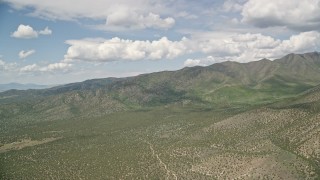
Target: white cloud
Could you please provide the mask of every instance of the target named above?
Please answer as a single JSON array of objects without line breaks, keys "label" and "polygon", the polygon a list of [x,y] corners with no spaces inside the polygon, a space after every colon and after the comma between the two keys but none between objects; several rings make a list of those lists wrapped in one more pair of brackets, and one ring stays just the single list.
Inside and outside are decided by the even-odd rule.
[{"label": "white cloud", "polygon": [[187,65],[192,64],[201,65],[201,63],[207,64],[213,62],[219,62],[229,60],[241,62],[248,62],[262,59],[263,58],[268,58],[272,59],[281,57],[286,54],[291,53],[303,53],[313,51],[320,51],[320,33],[315,31],[310,31],[297,34],[292,36],[288,39],[282,40],[260,34],[254,34],[246,33],[248,34],[228,33],[219,33],[215,34],[214,31],[210,39],[204,39],[200,37],[190,40],[197,44],[198,49],[193,49],[193,51],[200,52],[212,57],[211,58],[201,59],[190,61],[192,60],[186,61]]},{"label": "white cloud", "polygon": [[24,66],[22,66],[16,63],[8,63],[0,59],[0,72],[16,72],[27,73],[44,72],[65,72],[69,71],[73,64],[62,62],[53,63],[41,66],[37,64],[36,63]]},{"label": "white cloud", "polygon": [[50,63],[52,64],[43,65],[39,65],[35,63],[33,64],[22,66],[20,65],[22,64],[13,63],[9,63],[5,61],[0,59],[0,73],[4,72],[15,73],[19,72],[22,73],[30,73],[43,72],[41,73],[50,72],[68,72],[73,65],[69,63],[64,62]]},{"label": "white cloud", "polygon": [[151,41],[127,40],[116,37],[111,39],[106,40],[102,39],[94,39],[74,40],[70,40],[65,43],[70,45],[65,56],[66,63],[69,60],[99,61],[104,62],[122,60],[136,60],[147,59],[151,60],[166,59],[172,59],[188,52],[191,49],[188,49],[187,44],[189,40],[186,38],[182,38],[181,41],[171,41],[164,37],[158,40]]},{"label": "white cloud", "polygon": [[38,34],[45,35],[50,35],[52,34],[52,30],[51,30],[47,27],[43,30],[41,30],[38,32],[31,27],[30,25],[26,25],[20,24],[15,32],[12,33],[11,36],[12,37],[26,39],[37,38],[38,36]]},{"label": "white cloud", "polygon": [[228,57],[218,57],[208,56],[204,58],[194,59],[188,59],[184,62],[184,66],[188,67],[199,66],[206,66],[216,63],[218,63],[226,61],[234,61],[233,57],[232,56]]},{"label": "white cloud", "polygon": [[28,65],[20,68],[20,72],[26,73],[27,72],[52,72],[61,71],[65,72],[69,70],[72,65],[72,64],[61,62],[57,62],[59,63],[55,63],[49,64],[45,66],[40,66],[36,64]]},{"label": "white cloud", "polygon": [[66,43],[70,45],[64,57],[64,62],[71,62],[74,60],[79,60],[93,62],[105,62],[126,60],[133,61],[146,59],[147,60],[173,59],[187,54],[194,53],[201,54],[208,58],[188,60],[185,65],[204,65],[229,60],[241,62],[248,62],[268,58],[272,59],[277,58],[289,53],[303,53],[311,51],[320,51],[320,33],[315,31],[310,31],[297,34],[292,36],[288,39],[283,40],[260,34],[256,34],[246,33],[247,34],[218,32],[200,33],[190,38],[183,38],[179,41],[172,41],[164,37],[158,40],[151,41],[127,40],[116,37],[111,39],[94,39],[68,40]]},{"label": "white cloud", "polygon": [[20,24],[18,27],[18,29],[14,32],[13,32],[11,36],[17,38],[22,38],[26,39],[37,38],[38,36],[38,34],[31,26],[27,25]]},{"label": "white cloud", "polygon": [[16,63],[8,63],[0,59],[0,69],[2,72],[5,71],[14,71],[16,69],[17,65]]},{"label": "white cloud", "polygon": [[283,54],[285,53],[296,52],[301,53],[311,51],[319,51],[320,49],[320,33],[315,31],[312,31],[308,32],[304,32],[297,35],[294,35],[289,38],[291,39],[285,40],[282,43],[278,48],[282,50]]},{"label": "white cloud", "polygon": [[51,35],[52,34],[52,30],[47,27],[43,30],[41,30],[40,29],[39,34],[46,35]]},{"label": "white cloud", "polygon": [[19,52],[19,58],[22,59],[23,59],[35,53],[35,50],[31,50],[25,51],[23,50]]},{"label": "white cloud", "polygon": [[241,11],[243,7],[243,2],[246,0],[226,0],[223,4],[223,10],[227,12],[239,12]]},{"label": "white cloud", "polygon": [[197,66],[201,63],[201,60],[199,59],[188,59],[184,62],[184,66],[190,67]]},{"label": "white cloud", "polygon": [[250,0],[244,5],[242,13],[243,18],[242,21],[245,22],[250,23],[258,27],[262,27],[263,28],[267,27],[282,26],[292,29],[302,31],[320,30],[320,0],[288,0],[284,1],[274,0]]},{"label": "white cloud", "polygon": [[20,69],[21,72],[30,72],[37,71],[41,68],[36,64],[31,64],[33,65],[27,65],[21,68]]},{"label": "white cloud", "polygon": [[60,71],[60,70],[64,71],[69,70],[69,68],[73,65],[66,63],[60,62],[58,63],[54,63],[50,64],[45,67],[40,68],[40,71]]},{"label": "white cloud", "polygon": [[22,1],[18,0],[3,0],[7,2],[16,9],[21,9],[30,7],[34,9],[31,15],[47,18],[55,20],[74,20],[78,18],[82,18],[85,17],[95,19],[106,19],[107,16],[113,12],[117,12],[120,9],[129,9],[133,11],[142,11],[145,7],[150,6],[150,2],[147,0],[138,0],[134,1],[124,0],[120,0],[116,2],[109,0],[97,0],[93,3],[92,1],[88,0],[80,0],[58,1],[60,2],[54,1],[48,1],[26,0]]},{"label": "white cloud", "polygon": [[128,28],[140,29],[145,28],[166,29],[170,28],[174,25],[175,21],[172,17],[168,17],[167,12],[170,7],[165,6],[167,3],[161,1],[139,0],[132,1],[128,0],[118,0],[116,4],[113,0],[97,0],[93,2],[89,0],[83,0],[53,1],[44,1],[26,0],[22,1],[18,0],[3,0],[9,3],[14,9],[27,9],[33,11],[28,15],[54,20],[78,20],[82,18],[87,18],[95,20],[106,20],[106,24],[109,29]]},{"label": "white cloud", "polygon": [[140,29],[150,28],[161,29],[168,29],[172,27],[175,23],[174,19],[170,17],[163,19],[158,15],[156,14],[150,13],[146,15],[140,15],[134,12],[130,12],[129,10],[121,10],[119,11],[111,13],[113,14],[108,15],[106,23],[107,28],[112,28],[123,27],[121,28]]},{"label": "white cloud", "polygon": [[0,60],[0,70],[2,70],[6,69],[6,63],[4,61]]},{"label": "white cloud", "polygon": [[176,13],[175,16],[176,17],[180,18],[184,18],[188,20],[196,19],[199,18],[197,15],[189,13],[185,11],[181,11],[183,12]]}]

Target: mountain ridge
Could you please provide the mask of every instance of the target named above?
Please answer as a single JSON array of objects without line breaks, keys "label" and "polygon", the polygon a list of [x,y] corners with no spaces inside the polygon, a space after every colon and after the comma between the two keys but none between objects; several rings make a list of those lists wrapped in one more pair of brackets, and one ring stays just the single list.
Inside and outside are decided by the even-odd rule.
[{"label": "mountain ridge", "polygon": [[17,102],[24,101],[29,98],[30,102],[47,104],[49,109],[50,101],[65,106],[70,109],[75,107],[81,112],[83,103],[98,105],[100,101],[109,104],[102,99],[106,99],[119,107],[136,108],[147,106],[153,106],[190,101],[197,104],[205,104],[216,107],[226,107],[237,104],[242,105],[252,105],[269,103],[282,98],[293,96],[313,87],[320,84],[320,54],[316,52],[303,54],[291,54],[287,55],[282,58],[272,61],[264,59],[257,61],[247,63],[229,62],[223,62],[204,67],[191,67],[185,68],[175,71],[164,71],[124,78],[108,78],[87,80],[82,82],[68,84],[40,90],[27,90],[23,91],[15,90],[0,93],[0,103],[4,104],[12,102]]},{"label": "mountain ridge", "polygon": [[46,85],[42,85],[30,83],[25,84],[17,83],[11,82],[13,83],[0,84],[0,92],[8,91],[9,90],[14,89],[19,90],[36,89],[43,89],[48,88],[53,86]]}]

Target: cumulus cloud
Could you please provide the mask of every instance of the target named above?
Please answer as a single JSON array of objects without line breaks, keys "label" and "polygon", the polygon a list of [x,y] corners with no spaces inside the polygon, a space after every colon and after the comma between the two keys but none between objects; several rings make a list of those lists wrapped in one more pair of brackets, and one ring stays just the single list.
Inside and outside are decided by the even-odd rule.
[{"label": "cumulus cloud", "polygon": [[184,66],[188,67],[199,66],[203,66],[212,65],[210,64],[221,62],[226,60],[220,57],[217,57],[209,56],[205,58],[195,59],[188,59],[184,62]]},{"label": "cumulus cloud", "polygon": [[260,34],[245,33],[247,34],[234,33],[212,32],[210,34],[204,34],[204,36],[196,36],[189,38],[183,38],[178,41],[172,41],[165,37],[152,41],[145,41],[121,39],[117,37],[110,39],[94,39],[68,40],[66,43],[70,45],[64,57],[64,62],[71,62],[75,60],[79,60],[93,62],[105,62],[126,60],[128,61],[147,60],[173,59],[184,55],[194,53],[205,55],[207,58],[188,60],[185,65],[204,65],[229,60],[241,62],[246,62],[258,60],[264,58],[268,58],[272,59],[277,58],[289,53],[304,53],[310,51],[318,51],[320,48],[320,33],[316,31],[304,32],[292,36],[288,39],[283,40]]},{"label": "cumulus cloud", "polygon": [[23,59],[35,53],[35,50],[31,50],[25,51],[23,50],[18,53],[20,54],[18,54],[20,59]]},{"label": "cumulus cloud", "polygon": [[72,64],[61,62],[57,62],[59,63],[55,63],[49,64],[45,66],[40,66],[36,64],[27,65],[25,66],[20,68],[20,72],[50,72],[61,71],[65,72],[69,70],[72,65]]},{"label": "cumulus cloud", "polygon": [[223,7],[222,7],[224,11],[229,12],[240,12],[242,10],[243,6],[243,3],[247,0],[227,0],[223,3]]},{"label": "cumulus cloud", "polygon": [[71,70],[72,64],[64,62],[58,62],[44,65],[40,65],[36,64],[36,63],[23,66],[20,64],[14,62],[12,63],[7,62],[1,59],[0,60],[0,73],[4,72],[9,73],[35,73],[39,72],[43,73],[48,72],[50,73],[55,72],[67,72]]},{"label": "cumulus cloud", "polygon": [[279,26],[283,26],[293,30],[304,31],[320,30],[320,0],[292,0],[288,1],[270,0],[249,0],[244,6],[242,12],[243,19],[241,20],[244,22],[249,23],[261,28]]},{"label": "cumulus cloud", "polygon": [[139,15],[138,13],[134,12],[130,12],[130,10],[119,10],[121,11],[114,12],[109,15],[108,15],[106,23],[107,27],[120,27],[134,29],[143,29],[147,28],[164,29],[168,29],[172,27],[175,23],[174,19],[170,17],[162,19],[158,14],[150,13],[146,15]]},{"label": "cumulus cloud", "polygon": [[33,65],[27,65],[21,68],[20,69],[21,72],[30,72],[37,71],[41,68],[36,64],[31,64]]},{"label": "cumulus cloud", "polygon": [[171,17],[168,17],[166,11],[171,7],[167,7],[165,2],[160,1],[138,0],[134,1],[126,0],[118,0],[116,4],[111,0],[97,0],[93,3],[89,0],[74,0],[62,1],[58,3],[55,1],[42,1],[26,0],[22,1],[18,0],[3,0],[9,3],[14,9],[27,9],[33,11],[28,15],[54,20],[77,20],[83,18],[87,18],[95,20],[106,20],[106,25],[109,29],[126,28],[130,28],[141,29],[145,28],[166,29],[170,28],[175,24],[175,20]]},{"label": "cumulus cloud", "polygon": [[6,63],[4,61],[0,60],[0,70],[4,70],[6,66]]},{"label": "cumulus cloud", "polygon": [[308,32],[303,32],[292,36],[288,39],[282,40],[260,34],[250,34],[252,33],[242,34],[234,33],[222,35],[217,36],[213,35],[214,38],[206,40],[201,38],[197,40],[198,48],[193,51],[200,51],[207,55],[211,58],[198,59],[186,61],[186,65],[194,64],[198,65],[224,61],[228,60],[242,62],[248,62],[262,59],[263,58],[268,58],[272,59],[277,58],[289,53],[303,53],[311,51],[319,51],[320,47],[320,33],[316,31],[312,31]]},{"label": "cumulus cloud", "polygon": [[26,39],[37,38],[38,36],[38,34],[31,26],[27,25],[20,24],[15,32],[13,32],[11,36],[17,38],[22,38]]},{"label": "cumulus cloud", "polygon": [[207,66],[216,63],[220,63],[226,61],[239,61],[232,56],[217,57],[219,56],[213,57],[215,56],[207,56],[207,57],[195,59],[188,59],[184,62],[184,66],[186,67],[201,66]]},{"label": "cumulus cloud", "polygon": [[50,35],[52,34],[52,30],[50,30],[47,26],[44,30],[40,30],[39,32],[33,29],[34,28],[29,25],[26,25],[20,24],[17,29],[16,31],[11,34],[11,37],[17,38],[28,39],[37,38],[38,36],[38,34],[45,35]]},{"label": "cumulus cloud", "polygon": [[41,30],[40,29],[39,34],[46,35],[51,35],[52,34],[52,30],[47,27],[43,30]]},{"label": "cumulus cloud", "polygon": [[191,67],[199,65],[201,60],[197,59],[188,59],[184,62],[184,66]]},{"label": "cumulus cloud", "polygon": [[33,64],[22,66],[16,63],[8,63],[0,59],[0,72],[22,73],[48,73],[63,72],[67,72],[71,70],[72,64],[68,63],[62,62],[53,63],[45,65],[39,65],[35,63]]},{"label": "cumulus cloud", "polygon": [[53,63],[46,66],[47,67],[40,68],[41,71],[55,71],[60,70],[65,71],[69,69],[72,65],[73,64],[63,63],[64,62],[61,62],[57,63]]},{"label": "cumulus cloud", "polygon": [[115,38],[104,40],[106,39],[94,39],[72,40],[68,40],[66,43],[70,45],[64,57],[65,57],[66,62],[72,60],[96,61],[100,62],[104,62],[122,60],[136,60],[147,59],[151,60],[168,59],[172,59],[184,54],[191,50],[187,46],[189,40],[187,38],[183,38],[179,41],[171,41],[164,37],[158,40],[150,41],[143,41],[135,40],[137,41],[122,39],[115,37]]},{"label": "cumulus cloud", "polygon": [[0,70],[3,71],[14,71],[16,69],[17,65],[16,63],[8,63],[0,59]]},{"label": "cumulus cloud", "polygon": [[196,19],[200,17],[198,15],[189,13],[185,11],[181,11],[183,12],[176,13],[175,16],[175,17],[182,18],[189,20]]},{"label": "cumulus cloud", "polygon": [[311,31],[309,32],[304,32],[297,35],[294,35],[290,37],[290,39],[282,41],[282,42],[278,48],[278,49],[282,50],[283,53],[296,52],[301,53],[309,51],[319,51],[320,49],[320,33],[315,31]]}]

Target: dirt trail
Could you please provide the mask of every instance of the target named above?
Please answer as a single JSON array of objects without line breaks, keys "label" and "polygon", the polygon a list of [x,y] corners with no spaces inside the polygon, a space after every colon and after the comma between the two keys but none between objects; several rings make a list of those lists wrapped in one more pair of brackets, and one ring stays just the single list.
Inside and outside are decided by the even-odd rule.
[{"label": "dirt trail", "polygon": [[166,175],[167,175],[166,179],[170,179],[170,175],[172,175],[174,178],[176,180],[178,179],[177,176],[174,171],[170,170],[167,165],[163,162],[159,156],[155,151],[152,144],[150,142],[146,141],[144,141],[148,144],[153,156],[155,156],[159,162],[160,165],[163,166],[166,171]]},{"label": "dirt trail", "polygon": [[61,139],[63,137],[59,137],[57,138],[45,138],[41,140],[40,140],[22,139],[22,140],[15,142],[7,144],[0,146],[0,153],[2,153],[13,150],[18,150],[22,149],[26,147],[29,147],[38,145],[47,143]]}]

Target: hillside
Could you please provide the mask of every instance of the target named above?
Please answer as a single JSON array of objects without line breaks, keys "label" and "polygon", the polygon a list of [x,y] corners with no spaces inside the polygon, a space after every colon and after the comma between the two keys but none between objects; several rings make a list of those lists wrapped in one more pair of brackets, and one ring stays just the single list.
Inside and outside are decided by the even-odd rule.
[{"label": "hillside", "polygon": [[0,179],[42,179],[43,177],[55,179],[320,179],[320,53],[308,53],[306,54],[290,54],[274,61],[264,60],[248,63],[225,62],[205,67],[190,67],[175,71],[161,72],[126,78],[111,78],[90,80],[41,90],[12,90],[0,93]]},{"label": "hillside", "polygon": [[65,106],[68,110],[77,109],[81,112],[84,112],[83,104],[106,104],[102,107],[110,107],[110,104],[115,104],[128,108],[133,108],[147,106],[154,106],[180,102],[187,102],[191,101],[195,103],[208,104],[218,107],[228,107],[236,105],[253,105],[269,103],[282,98],[294,96],[320,83],[320,54],[316,52],[299,55],[290,54],[280,59],[272,61],[264,59],[260,61],[247,63],[226,62],[215,64],[205,67],[198,67],[186,68],[176,71],[170,71],[146,74],[128,78],[111,78],[90,80],[78,83],[64,85],[42,90],[14,91],[9,91],[0,94],[1,99],[0,103],[25,101],[26,98],[30,98],[36,104],[43,104],[43,110],[57,106]]}]

